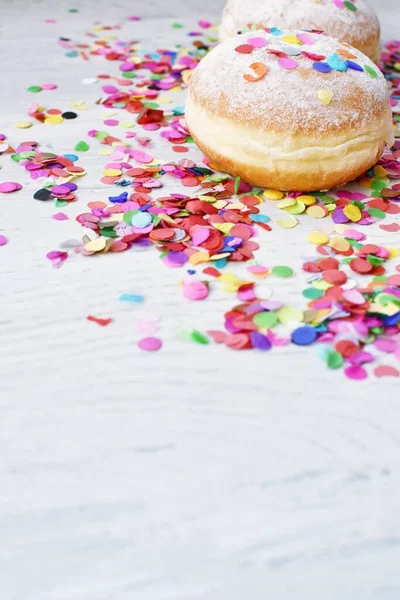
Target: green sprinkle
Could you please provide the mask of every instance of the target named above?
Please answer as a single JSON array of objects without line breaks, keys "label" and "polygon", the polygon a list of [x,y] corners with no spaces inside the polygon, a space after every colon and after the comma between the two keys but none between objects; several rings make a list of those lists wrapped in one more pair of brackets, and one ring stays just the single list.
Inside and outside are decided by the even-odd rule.
[{"label": "green sprinkle", "polygon": [[234,190],[235,195],[239,194],[238,193],[239,188],[240,184],[240,177],[236,177],[235,179]]},{"label": "green sprinkle", "polygon": [[206,345],[210,343],[209,339],[204,335],[200,332],[196,330],[193,330],[190,334],[190,339],[195,342],[204,345]]},{"label": "green sprinkle", "polygon": [[27,88],[27,91],[33,93],[37,93],[41,91],[43,91],[42,90],[41,86],[34,85]]}]

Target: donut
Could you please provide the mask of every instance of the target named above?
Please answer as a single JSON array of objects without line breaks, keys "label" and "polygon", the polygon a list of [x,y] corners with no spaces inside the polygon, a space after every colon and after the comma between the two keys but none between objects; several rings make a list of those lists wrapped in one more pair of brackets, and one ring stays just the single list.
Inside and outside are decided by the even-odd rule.
[{"label": "donut", "polygon": [[362,52],[375,62],[379,60],[379,50],[380,28],[378,17],[372,8],[368,6],[364,0],[245,0],[228,0],[223,12],[222,23],[219,32],[220,41],[224,41],[250,28],[259,29],[266,27],[276,27],[288,29],[310,29],[323,31],[330,36],[345,41]]},{"label": "donut", "polygon": [[216,168],[257,186],[285,190],[308,191],[324,190],[353,180],[377,162],[387,144],[392,147],[394,140],[389,95],[385,79],[375,64],[360,52],[346,44],[318,33],[301,30],[289,31],[272,28],[269,32],[262,30],[246,33],[221,43],[202,59],[189,79],[185,113],[186,123],[195,142]]}]

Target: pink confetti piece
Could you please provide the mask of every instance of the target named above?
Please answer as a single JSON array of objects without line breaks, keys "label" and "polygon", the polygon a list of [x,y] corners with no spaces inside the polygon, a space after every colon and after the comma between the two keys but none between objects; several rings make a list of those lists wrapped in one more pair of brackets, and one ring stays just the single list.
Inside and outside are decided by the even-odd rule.
[{"label": "pink confetti piece", "polygon": [[375,367],[374,371],[373,371],[375,376],[379,378],[388,376],[391,377],[399,377],[400,373],[396,368],[388,365],[382,365]]},{"label": "pink confetti piece", "polygon": [[290,58],[279,58],[278,62],[280,66],[288,70],[292,70],[297,68],[299,63],[295,60]]},{"label": "pink confetti piece", "polygon": [[196,301],[206,299],[209,293],[208,286],[204,283],[200,281],[196,281],[194,282],[184,282],[183,289],[183,294],[187,299]]},{"label": "pink confetti piece", "polygon": [[160,338],[154,337],[147,337],[140,340],[139,340],[137,344],[140,349],[144,351],[147,351],[152,352],[160,350],[162,346],[162,341]]},{"label": "pink confetti piece", "polygon": [[4,183],[0,183],[0,192],[3,193],[11,193],[20,190],[23,186],[17,182],[2,182]]},{"label": "pink confetti piece", "polygon": [[248,38],[247,41],[248,44],[256,48],[260,48],[266,46],[267,42],[264,38],[260,37],[255,37],[251,38]]},{"label": "pink confetti piece", "polygon": [[8,241],[6,237],[5,236],[0,234],[0,246],[2,246],[6,244],[7,244]]},{"label": "pink confetti piece", "polygon": [[140,163],[145,164],[151,163],[153,161],[153,157],[150,155],[142,151],[134,149],[133,149],[129,151],[129,155],[135,160]]},{"label": "pink confetti piece", "polygon": [[69,220],[69,218],[66,214],[62,212],[59,212],[52,215],[52,219],[59,221],[62,221]]},{"label": "pink confetti piece", "polygon": [[396,223],[391,223],[393,224],[381,224],[379,225],[380,229],[384,230],[384,231],[392,233],[397,232],[400,230],[400,225]]},{"label": "pink confetti piece", "polygon": [[368,375],[366,370],[363,367],[355,365],[350,365],[344,370],[345,374],[349,379],[358,380],[362,380],[366,379]]}]

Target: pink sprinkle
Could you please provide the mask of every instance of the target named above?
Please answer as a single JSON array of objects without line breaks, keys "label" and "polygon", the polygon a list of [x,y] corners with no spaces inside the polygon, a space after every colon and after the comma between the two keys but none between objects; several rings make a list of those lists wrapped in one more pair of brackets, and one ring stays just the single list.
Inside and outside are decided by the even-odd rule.
[{"label": "pink sprinkle", "polygon": [[260,37],[253,37],[255,38],[251,38],[247,39],[247,43],[256,48],[263,47],[267,44],[267,42],[264,38]]},{"label": "pink sprinkle", "polygon": [[0,234],[0,246],[1,246],[5,245],[8,241],[6,237]]},{"label": "pink sprinkle", "polygon": [[119,120],[113,119],[106,119],[105,121],[104,119],[104,124],[108,126],[117,126],[119,124]]},{"label": "pink sprinkle", "polygon": [[398,377],[400,375],[399,371],[395,368],[391,366],[387,365],[379,365],[381,366],[377,366],[374,370],[374,375],[379,378],[387,376]]},{"label": "pink sprinkle", "polygon": [[345,6],[343,0],[332,0],[336,7],[341,9],[345,8]]},{"label": "pink sprinkle", "polygon": [[155,352],[153,351],[158,351],[162,346],[162,340],[156,337],[146,337],[148,338],[143,338],[139,340],[137,344],[140,349],[144,351]]},{"label": "pink sprinkle", "polygon": [[43,83],[45,84],[41,84],[42,91],[43,90],[53,90],[57,88],[57,85],[53,83]]},{"label": "pink sprinkle", "polygon": [[187,299],[196,301],[205,299],[209,293],[208,286],[204,283],[200,281],[196,281],[194,282],[184,282],[183,289],[183,294]]},{"label": "pink sprinkle", "polygon": [[69,218],[65,213],[61,212],[51,215],[54,220],[60,221],[64,221],[69,219]]},{"label": "pink sprinkle", "polygon": [[203,28],[209,28],[211,26],[211,22],[210,22],[206,20],[200,20],[199,22],[198,20],[198,25]]},{"label": "pink sprinkle", "polygon": [[296,60],[289,58],[279,58],[278,62],[280,66],[288,70],[290,70],[294,69],[298,67],[298,63]]}]

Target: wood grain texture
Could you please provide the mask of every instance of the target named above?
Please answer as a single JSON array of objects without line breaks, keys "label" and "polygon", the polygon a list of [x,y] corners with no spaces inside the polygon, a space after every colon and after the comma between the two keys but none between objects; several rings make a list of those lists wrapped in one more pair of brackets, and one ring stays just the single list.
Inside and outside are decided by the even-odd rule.
[{"label": "wood grain texture", "polygon": [[[223,313],[235,299],[215,290],[205,303],[185,303],[177,286],[180,274],[162,267],[155,251],[89,258],[72,254],[60,270],[52,269],[44,255],[65,240],[81,236],[81,228],[74,220],[90,200],[106,199],[111,191],[98,183],[105,159],[97,154],[97,144],[91,141],[91,150],[80,158],[89,173],[79,183],[79,201],[66,209],[71,220],[59,223],[52,220],[53,206],[31,200],[37,185],[4,155],[0,159],[0,179],[24,182],[24,191],[0,198],[0,229],[10,240],[0,251],[0,410],[0,566],[0,598],[4,600],[298,600],[397,600],[400,596],[400,440],[397,383],[369,380],[365,383],[350,383],[339,373],[327,371],[312,350],[286,349],[264,355],[184,344],[175,338],[181,327],[204,329],[221,327]],[[171,30],[171,22],[184,21],[194,27],[198,18],[219,13],[221,3],[195,0],[156,1],[92,0],[69,2],[2,0],[0,22],[0,129],[14,145],[25,139],[36,139],[58,152],[70,152],[89,129],[100,126],[99,85],[83,86],[82,78],[117,69],[96,58],[86,63],[66,58],[55,42],[60,35],[81,39],[94,19],[115,23],[131,13],[146,17],[123,32],[142,41],[150,48],[182,41],[185,30]],[[295,231],[277,229],[261,236],[260,258],[268,265],[289,264],[298,268],[310,251],[305,234],[320,224],[305,218]],[[39,100],[47,106],[66,107],[69,99],[85,99],[89,108],[74,121],[57,126],[37,125],[26,131],[15,129],[15,123],[25,117],[33,97],[25,88],[48,81],[58,83],[57,91],[41,93]],[[135,322],[142,309],[159,312],[164,349],[155,356],[139,352]],[[273,281],[274,296],[302,306],[303,274],[289,281]],[[400,10],[396,0],[379,3],[385,38],[395,36]],[[147,299],[143,309],[119,304],[119,293],[142,289]],[[398,245],[398,237],[373,228],[370,241]],[[111,326],[103,329],[84,320],[89,313],[114,318]],[[154,152],[161,160],[170,157],[170,150],[154,135]],[[273,217],[278,213],[269,204],[262,209]],[[71,5],[80,9],[76,15],[66,12]],[[57,24],[45,24],[43,19],[55,17]]]}]

